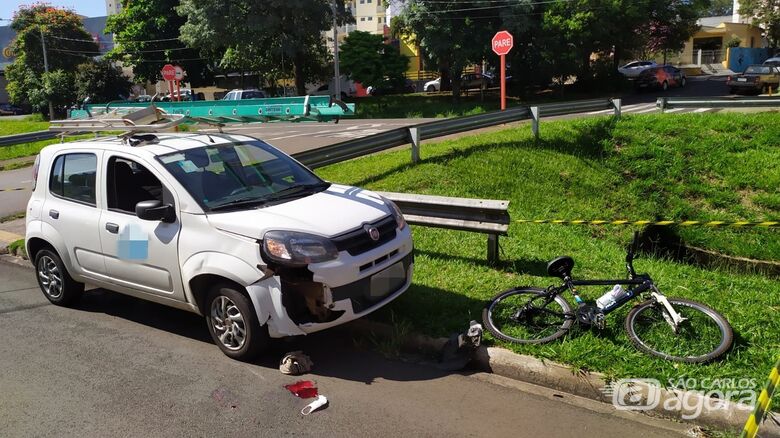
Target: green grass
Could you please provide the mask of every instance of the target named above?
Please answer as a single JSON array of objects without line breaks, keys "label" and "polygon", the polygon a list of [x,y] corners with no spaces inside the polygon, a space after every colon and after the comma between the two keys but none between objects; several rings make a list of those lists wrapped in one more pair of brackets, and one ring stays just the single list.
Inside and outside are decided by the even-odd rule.
[{"label": "green grass", "polygon": [[27,256],[24,239],[20,239],[10,243],[7,248],[9,254],[21,257],[27,258]]},{"label": "green grass", "polygon": [[[513,219],[557,218],[576,219],[616,218],[765,219],[779,217],[777,207],[740,202],[747,196],[777,196],[780,159],[771,139],[780,138],[778,115],[694,114],[625,117],[616,124],[609,117],[542,123],[542,140],[534,142],[527,126],[435,144],[423,144],[421,164],[410,166],[408,150],[374,155],[320,169],[318,173],[328,180],[388,191],[510,200],[510,213]],[[413,226],[417,258],[413,287],[395,302],[379,311],[374,318],[389,320],[389,314],[418,332],[440,337],[464,329],[470,319],[480,320],[482,308],[493,295],[515,286],[532,285],[547,286],[555,281],[544,274],[546,261],[565,253],[577,260],[576,276],[622,278],[625,246],[630,240],[632,228],[512,224],[509,238],[501,238],[502,264],[498,269],[487,266],[485,235]],[[541,346],[502,345],[515,351],[567,363],[581,369],[605,372],[612,377],[652,377],[665,381],[682,377],[752,377],[762,384],[780,349],[780,287],[775,279],[698,267],[650,256],[636,261],[638,271],[651,273],[662,291],[670,296],[690,298],[711,305],[727,317],[736,332],[736,345],[725,360],[708,366],[677,364],[646,356],[633,348],[622,327],[628,306],[609,316],[607,329],[601,333],[577,331],[564,340]],[[685,230],[683,237],[700,245],[738,252],[779,254],[777,231],[741,230]],[[584,288],[583,297],[595,300],[606,287]]]},{"label": "green grass", "polygon": [[27,117],[21,120],[0,118],[0,136],[4,136],[9,135],[46,130],[48,129],[49,125],[48,121],[45,121],[40,114],[36,114]]},{"label": "green grass", "polygon": [[[36,142],[23,143],[0,148],[0,160],[6,160],[27,157],[36,155],[46,146],[62,142],[59,137],[54,139],[35,141]],[[84,134],[73,136],[65,137],[64,142],[68,142],[91,138],[94,138],[94,134]],[[25,166],[10,164],[4,166],[4,170],[11,170],[20,166],[24,167]],[[31,164],[31,162],[24,162],[27,163]]]}]

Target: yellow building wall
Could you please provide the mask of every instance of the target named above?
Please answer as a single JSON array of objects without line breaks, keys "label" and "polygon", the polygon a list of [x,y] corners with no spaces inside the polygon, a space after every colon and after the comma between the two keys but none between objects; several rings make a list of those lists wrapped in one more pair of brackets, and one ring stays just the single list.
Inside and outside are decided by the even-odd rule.
[{"label": "yellow building wall", "polygon": [[[694,50],[694,40],[704,38],[722,37],[722,46],[723,60],[721,63],[725,68],[728,64],[728,57],[727,44],[735,38],[740,38],[740,43],[739,47],[754,48],[758,48],[762,47],[762,38],[760,29],[752,25],[740,23],[725,23],[725,22],[715,27],[703,27],[688,40],[681,52],[667,57],[667,62],[680,65],[695,64],[697,58],[697,54]],[[656,61],[660,61],[662,57],[656,56]]]}]

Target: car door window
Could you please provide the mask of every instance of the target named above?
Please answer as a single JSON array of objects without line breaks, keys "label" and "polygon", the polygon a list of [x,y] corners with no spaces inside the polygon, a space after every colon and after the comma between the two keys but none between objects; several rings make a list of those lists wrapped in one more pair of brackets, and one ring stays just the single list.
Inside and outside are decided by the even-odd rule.
[{"label": "car door window", "polygon": [[97,158],[95,154],[87,153],[71,153],[61,155],[56,158],[53,167],[49,185],[49,189],[52,194],[70,200],[94,206],[96,205],[96,192],[95,187],[97,163]]},{"label": "car door window", "polygon": [[163,201],[163,187],[159,179],[145,167],[134,161],[121,157],[114,156],[108,160],[107,177],[107,206],[109,210],[131,214],[135,214],[135,206],[138,202],[152,200]]}]

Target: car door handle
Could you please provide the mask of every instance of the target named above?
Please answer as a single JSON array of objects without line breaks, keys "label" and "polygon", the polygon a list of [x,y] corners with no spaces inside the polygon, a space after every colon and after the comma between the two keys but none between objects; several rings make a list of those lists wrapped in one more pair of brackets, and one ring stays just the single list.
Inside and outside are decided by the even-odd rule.
[{"label": "car door handle", "polygon": [[57,210],[51,209],[49,212],[49,216],[54,219],[58,219],[59,217],[59,213]]},{"label": "car door handle", "polygon": [[105,226],[106,230],[110,232],[115,234],[118,233],[119,229],[119,228],[118,224],[112,223],[106,223]]}]

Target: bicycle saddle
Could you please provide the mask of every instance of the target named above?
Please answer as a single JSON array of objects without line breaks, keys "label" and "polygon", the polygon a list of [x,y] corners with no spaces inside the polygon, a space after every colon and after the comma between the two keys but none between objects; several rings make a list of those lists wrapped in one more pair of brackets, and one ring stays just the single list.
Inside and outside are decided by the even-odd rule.
[{"label": "bicycle saddle", "polygon": [[571,277],[571,272],[575,264],[573,258],[566,256],[560,256],[550,261],[547,265],[547,272],[549,276],[557,277],[562,279],[567,276]]}]

